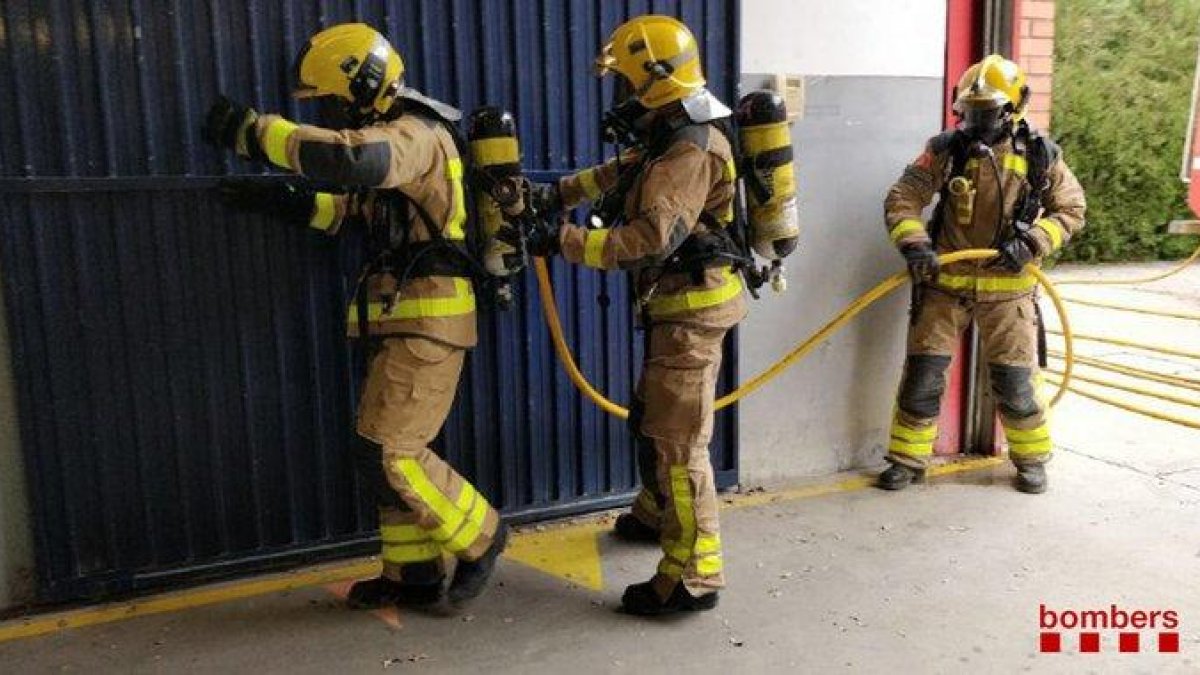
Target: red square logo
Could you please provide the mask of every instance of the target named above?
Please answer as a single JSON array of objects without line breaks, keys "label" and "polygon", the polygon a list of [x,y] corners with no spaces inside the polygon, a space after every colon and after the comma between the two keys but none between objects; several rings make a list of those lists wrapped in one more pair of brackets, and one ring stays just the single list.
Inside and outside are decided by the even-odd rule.
[{"label": "red square logo", "polygon": [[1176,632],[1163,632],[1158,634],[1158,651],[1161,653],[1179,653],[1179,634]]},{"label": "red square logo", "polygon": [[1040,652],[1045,653],[1056,653],[1061,652],[1061,635],[1056,632],[1044,632],[1040,634]]},{"label": "red square logo", "polygon": [[1093,632],[1080,633],[1080,651],[1083,653],[1096,653],[1100,652],[1100,637],[1099,633]]},{"label": "red square logo", "polygon": [[1140,651],[1140,633],[1119,633],[1119,651],[1123,653],[1135,653]]}]

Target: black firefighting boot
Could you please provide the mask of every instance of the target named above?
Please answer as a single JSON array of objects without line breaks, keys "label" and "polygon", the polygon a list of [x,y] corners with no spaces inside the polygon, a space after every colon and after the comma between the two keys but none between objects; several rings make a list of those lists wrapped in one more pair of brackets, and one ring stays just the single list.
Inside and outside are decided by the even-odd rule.
[{"label": "black firefighting boot", "polygon": [[378,609],[389,605],[426,606],[437,603],[441,597],[443,580],[439,575],[435,581],[419,583],[407,581],[396,581],[382,576],[377,578],[355,582],[348,593],[347,604],[352,609]]},{"label": "black firefighting boot", "polygon": [[660,532],[657,528],[646,524],[632,513],[623,513],[615,520],[613,534],[619,539],[630,542],[647,543],[658,543],[660,539]]},{"label": "black firefighting boot", "polygon": [[658,616],[686,612],[694,612],[711,610],[717,606],[719,598],[718,593],[714,592],[699,596],[692,596],[681,583],[676,584],[671,594],[664,603],[655,590],[653,582],[649,581],[628,586],[622,597],[622,610],[629,614],[644,616]]},{"label": "black firefighting boot", "polygon": [[895,491],[903,489],[913,482],[921,482],[924,477],[924,472],[896,462],[891,462],[891,466],[879,475],[877,486],[884,490]]},{"label": "black firefighting boot", "polygon": [[448,590],[448,597],[452,604],[459,605],[474,599],[482,593],[494,569],[497,560],[506,547],[509,531],[507,526],[501,521],[491,545],[478,560],[470,561],[460,560],[457,564],[454,575]]},{"label": "black firefighting boot", "polygon": [[1018,472],[1015,481],[1015,486],[1018,491],[1031,494],[1039,494],[1045,492],[1048,486],[1048,482],[1045,470],[1044,465],[1040,463],[1032,463],[1030,464],[1017,464],[1017,470]]}]

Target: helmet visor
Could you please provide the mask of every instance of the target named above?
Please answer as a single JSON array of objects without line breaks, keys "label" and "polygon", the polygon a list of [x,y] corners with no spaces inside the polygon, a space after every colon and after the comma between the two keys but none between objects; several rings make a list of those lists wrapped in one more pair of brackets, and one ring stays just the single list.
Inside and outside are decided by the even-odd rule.
[{"label": "helmet visor", "polygon": [[1003,106],[984,108],[967,108],[962,114],[962,130],[970,136],[977,139],[986,140],[994,139],[1001,132],[1008,117],[1007,107]]}]

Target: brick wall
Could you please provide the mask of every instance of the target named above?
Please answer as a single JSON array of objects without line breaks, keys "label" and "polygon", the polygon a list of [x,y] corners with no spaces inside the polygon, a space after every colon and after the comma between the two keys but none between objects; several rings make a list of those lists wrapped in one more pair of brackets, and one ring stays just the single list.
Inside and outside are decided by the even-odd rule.
[{"label": "brick wall", "polygon": [[1016,38],[1018,62],[1026,71],[1032,96],[1028,110],[1028,118],[1035,127],[1049,130],[1052,96],[1053,56],[1055,24],[1055,0],[1022,0],[1017,4],[1016,25]]}]

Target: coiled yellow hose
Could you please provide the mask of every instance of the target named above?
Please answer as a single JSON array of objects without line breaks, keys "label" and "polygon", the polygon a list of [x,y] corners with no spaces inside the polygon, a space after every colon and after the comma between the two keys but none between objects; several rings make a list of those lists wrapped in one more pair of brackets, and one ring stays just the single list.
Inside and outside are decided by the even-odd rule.
[{"label": "coiled yellow hose", "polygon": [[[1128,392],[1142,396],[1158,399],[1181,405],[1200,408],[1200,397],[1190,398],[1158,391],[1136,385],[1124,383],[1106,378],[1082,374],[1077,372],[1073,374],[1073,379],[1079,381]],[[1062,371],[1052,368],[1046,368],[1043,372],[1058,376],[1062,375]]]},{"label": "coiled yellow hose", "polygon": [[1144,277],[1125,279],[1065,279],[1056,282],[1058,286],[1075,285],[1118,285],[1147,283],[1164,279],[1178,273],[1200,258],[1200,246],[1195,251],[1178,265],[1165,272]]},{"label": "coiled yellow hose", "polygon": [[[765,370],[746,381],[735,390],[717,400],[715,405],[718,410],[733,404],[775,378],[872,304],[903,286],[910,279],[906,271],[894,274],[860,296],[817,332],[799,343],[785,355]],[[629,413],[626,408],[608,399],[593,387],[579,368],[566,342],[546,263],[539,257],[534,264],[544,316],[552,337],[554,348],[569,378],[581,392],[603,410],[619,418],[627,418]],[[1065,306],[1050,279],[1039,269],[1031,265],[1025,268],[1026,272],[1034,275],[1043,286],[1055,307],[1064,333],[1066,358],[1061,383],[1049,405],[1055,405],[1066,392],[1071,377],[1073,348],[1071,338],[1071,331]],[[968,249],[938,256],[942,265],[968,260],[980,260],[995,257],[995,249]]]},{"label": "coiled yellow hose", "polygon": [[1063,299],[1066,303],[1135,313],[1196,321],[1200,321],[1200,313],[1176,312],[1152,309],[1116,303],[1111,303],[1064,296]]},{"label": "coiled yellow hose", "polygon": [[[1162,373],[1094,358],[1075,353],[1074,359],[1076,363],[1138,379],[1156,382],[1176,387],[1200,391],[1200,380]],[[1048,350],[1049,356],[1056,358],[1063,358],[1063,353],[1056,350]]]},{"label": "coiled yellow hose", "polygon": [[[1081,340],[1133,348],[1157,353],[1196,359],[1200,359],[1200,352],[1193,351],[1123,339],[1083,333],[1072,333],[1071,338],[1075,340]],[[1064,330],[1047,328],[1046,332],[1051,335],[1064,336]]]},{"label": "coiled yellow hose", "polygon": [[1160,420],[1195,429],[1200,429],[1200,421],[1169,414],[1161,411],[1130,404],[1108,396],[1074,386],[1052,375],[1045,375],[1046,380],[1068,389],[1073,393],[1088,398],[1134,413]]}]

